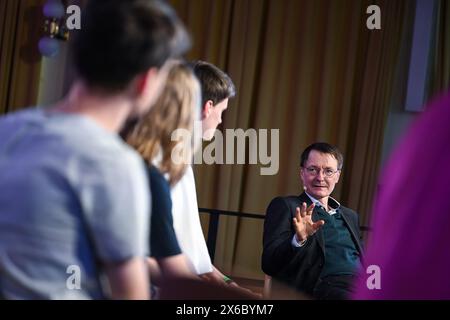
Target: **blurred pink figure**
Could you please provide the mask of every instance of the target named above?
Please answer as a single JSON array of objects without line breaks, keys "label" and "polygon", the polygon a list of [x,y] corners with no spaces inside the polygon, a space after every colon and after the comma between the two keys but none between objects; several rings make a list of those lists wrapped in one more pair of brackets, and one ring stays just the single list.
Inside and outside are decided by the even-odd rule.
[{"label": "blurred pink figure", "polygon": [[364,261],[365,267],[373,265],[380,267],[379,281],[380,289],[369,289],[373,273],[362,269],[356,285],[355,299],[450,299],[450,133],[450,93],[433,102],[409,130],[390,159],[381,178],[380,192],[375,203],[372,221],[372,228]]}]

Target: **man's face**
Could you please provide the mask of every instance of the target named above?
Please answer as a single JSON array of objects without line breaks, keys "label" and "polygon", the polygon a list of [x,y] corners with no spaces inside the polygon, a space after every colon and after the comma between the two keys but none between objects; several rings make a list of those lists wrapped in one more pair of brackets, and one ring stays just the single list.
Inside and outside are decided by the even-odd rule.
[{"label": "man's face", "polygon": [[208,141],[212,139],[214,135],[214,132],[217,127],[222,121],[222,113],[227,109],[228,103],[228,98],[222,101],[214,106],[212,104],[208,105],[209,101],[204,107],[202,125],[203,139]]},{"label": "man's face", "polygon": [[[303,184],[309,194],[317,200],[328,197],[333,191],[337,182],[338,182],[340,175],[340,171],[337,170],[338,166],[337,159],[330,154],[327,154],[312,150],[309,154],[308,158],[305,164],[301,169],[301,173],[300,173]],[[327,177],[326,172],[331,175]]]}]

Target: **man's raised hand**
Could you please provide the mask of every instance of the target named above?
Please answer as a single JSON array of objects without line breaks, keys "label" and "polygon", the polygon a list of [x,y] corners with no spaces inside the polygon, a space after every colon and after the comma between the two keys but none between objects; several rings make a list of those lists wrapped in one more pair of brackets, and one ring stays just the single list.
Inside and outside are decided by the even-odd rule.
[{"label": "man's raised hand", "polygon": [[312,216],[313,210],[315,206],[313,202],[308,208],[306,204],[307,203],[303,202],[301,208],[297,207],[295,216],[293,220],[294,229],[296,233],[296,237],[298,242],[302,242],[306,240],[310,236],[314,234],[325,222],[324,220],[320,220],[316,222],[312,222]]}]

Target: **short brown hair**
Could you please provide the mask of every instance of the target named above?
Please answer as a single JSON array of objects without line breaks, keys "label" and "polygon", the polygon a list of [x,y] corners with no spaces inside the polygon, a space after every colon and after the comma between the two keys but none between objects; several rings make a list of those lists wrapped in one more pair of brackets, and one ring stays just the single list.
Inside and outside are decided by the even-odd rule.
[{"label": "short brown hair", "polygon": [[310,145],[305,149],[301,155],[300,164],[301,167],[304,167],[308,159],[309,155],[312,150],[315,150],[321,153],[333,155],[332,156],[337,160],[338,164],[338,170],[341,170],[343,165],[343,156],[342,154],[337,147],[336,147],[324,142],[317,142]]},{"label": "short brown hair", "polygon": [[224,72],[214,65],[210,63],[203,61],[194,61],[189,63],[189,65],[193,70],[200,82],[202,95],[202,107],[209,100],[213,101],[213,106],[228,98],[231,98],[235,96],[236,92],[234,84],[229,76]]}]

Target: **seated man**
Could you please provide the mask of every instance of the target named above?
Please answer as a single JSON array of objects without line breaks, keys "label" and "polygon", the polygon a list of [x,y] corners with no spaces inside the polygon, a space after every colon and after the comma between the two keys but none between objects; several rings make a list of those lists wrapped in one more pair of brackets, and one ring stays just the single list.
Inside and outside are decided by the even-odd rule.
[{"label": "seated man", "polygon": [[343,156],[337,148],[326,143],[314,143],[305,149],[301,156],[301,163],[300,176],[302,180],[305,192],[298,196],[278,197],[272,200],[267,210],[264,227],[262,266],[263,271],[276,279],[294,286],[299,290],[312,296],[317,299],[346,299],[351,292],[351,286],[360,263],[361,247],[357,214],[352,210],[343,206],[330,196],[340,176],[343,163]]}]

